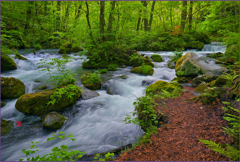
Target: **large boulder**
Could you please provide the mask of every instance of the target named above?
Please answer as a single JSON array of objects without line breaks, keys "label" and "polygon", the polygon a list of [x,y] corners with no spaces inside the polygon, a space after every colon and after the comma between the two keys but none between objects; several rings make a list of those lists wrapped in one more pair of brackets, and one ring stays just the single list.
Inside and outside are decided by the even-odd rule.
[{"label": "large boulder", "polygon": [[89,88],[87,89],[95,90],[100,89],[101,85],[101,81],[99,76],[97,74],[93,73],[88,73],[81,76],[81,81],[84,87]]},{"label": "large boulder", "polygon": [[206,75],[199,76],[194,78],[191,83],[193,87],[196,87],[203,82],[208,83],[212,81],[217,79],[219,76],[211,74],[204,74]]},{"label": "large boulder", "polygon": [[179,83],[175,82],[173,82],[167,83],[169,82],[158,80],[160,81],[157,81],[152,84],[148,87],[147,86],[146,92],[147,96],[149,94],[160,94],[162,91],[163,90],[170,92],[171,92],[176,88],[178,88],[180,91],[183,90],[183,85],[182,87]]},{"label": "large boulder", "polygon": [[1,77],[1,98],[4,99],[14,99],[19,97],[25,94],[25,86],[23,82],[22,82],[18,79],[11,77],[9,78]]},{"label": "large boulder", "polygon": [[152,66],[146,65],[139,67],[135,67],[131,69],[131,73],[137,73],[145,75],[153,75],[153,70]]},{"label": "large boulder", "polygon": [[64,116],[56,112],[51,112],[49,113],[42,118],[43,123],[43,127],[49,128],[52,129],[59,129],[63,126],[64,122],[68,120],[67,117]]},{"label": "large boulder", "polygon": [[14,124],[13,123],[12,121],[8,121],[8,120],[1,119],[1,136],[4,135],[8,134],[12,129]]},{"label": "large boulder", "polygon": [[[26,114],[32,115],[36,115],[40,116],[48,112],[55,111],[61,111],[70,106],[76,103],[77,99],[80,97],[81,93],[80,89],[75,84],[76,88],[73,90],[68,90],[66,94],[61,95],[61,99],[53,104],[46,105],[50,100],[51,102],[51,98],[50,98],[53,94],[55,90],[50,90],[33,93],[29,93],[21,96],[17,101],[15,105],[15,107],[17,110]],[[74,93],[74,94],[71,99],[68,96],[69,93]],[[58,90],[61,91],[61,90],[62,89]]]},{"label": "large boulder", "polygon": [[209,64],[204,58],[200,57],[196,54],[192,52],[189,52],[183,56],[177,61],[175,69],[177,71],[175,72],[182,71],[184,72],[182,76],[189,77],[193,78],[203,74],[209,74],[220,75],[225,72],[229,71],[227,68],[221,67],[215,64]]},{"label": "large boulder", "polygon": [[88,89],[87,88],[83,88],[83,92],[81,93],[81,97],[84,101],[85,100],[99,96],[100,95],[96,92]]},{"label": "large boulder", "polygon": [[17,65],[8,55],[2,54],[1,55],[1,71],[9,70],[13,70],[17,69]]}]

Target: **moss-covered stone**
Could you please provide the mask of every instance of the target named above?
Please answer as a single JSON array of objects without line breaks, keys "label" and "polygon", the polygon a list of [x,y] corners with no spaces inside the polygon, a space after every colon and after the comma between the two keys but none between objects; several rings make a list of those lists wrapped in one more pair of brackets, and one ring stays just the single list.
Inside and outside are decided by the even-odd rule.
[{"label": "moss-covered stone", "polygon": [[63,53],[62,58],[72,58],[66,54],[64,54]]},{"label": "moss-covered stone", "polygon": [[217,79],[219,76],[210,74],[204,74],[206,75],[199,76],[194,78],[191,83],[193,87],[196,87],[203,82],[208,83],[212,81]]},{"label": "moss-covered stone", "polygon": [[29,60],[18,53],[16,53],[15,59],[27,60]]},{"label": "moss-covered stone", "polygon": [[137,73],[145,75],[153,75],[153,70],[152,66],[146,65],[145,66],[137,67],[135,67],[131,69],[131,73]]},{"label": "moss-covered stone", "polygon": [[108,71],[117,71],[117,67],[113,65],[109,65],[108,67]]},{"label": "moss-covered stone", "polygon": [[5,102],[1,101],[1,108],[5,106],[6,105]]},{"label": "moss-covered stone", "polygon": [[76,88],[75,90],[69,90],[68,93],[74,93],[74,96],[73,94],[72,99],[68,97],[67,93],[62,95],[61,99],[56,103],[47,105],[47,103],[51,100],[50,98],[51,96],[54,92],[54,90],[50,90],[33,93],[30,93],[23,95],[19,98],[18,99],[15,105],[15,107],[17,110],[26,114],[33,115],[37,115],[39,116],[45,113],[53,111],[61,111],[70,106],[74,104],[80,96],[81,94],[79,87],[76,85],[75,84]]},{"label": "moss-covered stone", "polygon": [[188,83],[188,81],[186,77],[177,77],[175,78],[171,81],[175,81],[179,83]]},{"label": "moss-covered stone", "polygon": [[156,54],[152,55],[151,58],[152,58],[154,62],[162,62],[163,60],[161,56]]},{"label": "moss-covered stone", "polygon": [[68,120],[66,117],[56,112],[51,112],[49,113],[43,117],[43,127],[44,127],[52,129],[59,129],[63,126],[64,122]]},{"label": "moss-covered stone", "polygon": [[1,71],[9,70],[13,70],[17,69],[17,65],[8,55],[2,54],[1,55]]},{"label": "moss-covered stone", "polygon": [[207,86],[212,87],[221,87],[225,86],[228,80],[225,76],[224,78],[224,75],[219,76],[216,80],[214,80],[212,81],[207,84]]},{"label": "moss-covered stone", "polygon": [[25,95],[25,86],[23,82],[22,82],[18,79],[12,77],[10,78],[1,77],[1,98],[4,99],[14,99],[19,97],[23,95],[24,93]]},{"label": "moss-covered stone", "polygon": [[152,94],[161,94],[162,90],[169,91],[167,92],[171,92],[176,88],[178,88],[183,90],[183,85],[182,87],[179,83],[173,82],[167,83],[169,82],[159,80],[159,81],[156,82],[151,85],[146,89],[146,93],[147,95]]},{"label": "moss-covered stone", "polygon": [[195,49],[199,50],[199,51],[203,49],[204,45],[204,43],[197,41],[190,41],[192,42],[188,42],[186,45],[185,49]]},{"label": "moss-covered stone", "polygon": [[13,128],[13,124],[14,125],[12,121],[8,121],[8,120],[1,119],[1,136],[8,134]]},{"label": "moss-covered stone", "polygon": [[232,45],[228,46],[225,53],[224,52],[225,56],[227,56],[229,58],[233,57],[234,56],[239,56],[239,44],[235,45]]},{"label": "moss-covered stone", "polygon": [[93,73],[88,73],[81,76],[81,81],[84,87],[85,87],[91,90],[95,90],[100,89],[101,85],[101,81],[99,76],[97,74]]},{"label": "moss-covered stone", "polygon": [[202,83],[198,85],[194,90],[194,92],[199,93],[199,94],[204,93],[204,90],[207,89],[207,84],[206,83]]}]

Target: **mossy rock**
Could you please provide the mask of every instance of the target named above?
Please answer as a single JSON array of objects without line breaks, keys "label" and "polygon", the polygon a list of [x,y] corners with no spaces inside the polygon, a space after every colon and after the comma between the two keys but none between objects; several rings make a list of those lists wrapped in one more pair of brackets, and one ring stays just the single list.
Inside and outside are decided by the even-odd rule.
[{"label": "mossy rock", "polygon": [[196,87],[203,82],[208,83],[212,81],[217,79],[219,76],[210,74],[204,74],[206,75],[199,76],[194,78],[191,83],[193,87]]},{"label": "mossy rock", "polygon": [[154,67],[154,65],[151,61],[150,58],[146,58],[142,56],[138,53],[134,53],[134,55],[138,55],[139,59],[135,59],[131,62],[130,67],[132,65],[134,67],[138,67],[142,65],[143,62],[144,64],[147,65]]},{"label": "mossy rock", "polygon": [[146,65],[145,66],[137,67],[135,67],[131,69],[131,73],[137,73],[145,75],[153,75],[153,70],[152,66]]},{"label": "mossy rock", "polygon": [[15,59],[28,60],[28,59],[24,57],[18,53],[17,53],[15,57]]},{"label": "mossy rock", "polygon": [[1,108],[5,106],[6,105],[5,102],[1,101]]},{"label": "mossy rock", "polygon": [[62,58],[72,58],[66,54],[64,54],[63,53]]},{"label": "mossy rock", "polygon": [[108,67],[108,71],[117,71],[117,67],[113,65],[109,65]]},{"label": "mossy rock", "polygon": [[106,69],[101,69],[100,72],[101,74],[106,73],[109,71]]},{"label": "mossy rock", "polygon": [[151,56],[151,58],[152,58],[154,62],[163,62],[163,60],[161,56],[159,55],[154,54],[154,55]]},{"label": "mossy rock", "polygon": [[81,81],[84,87],[85,87],[91,90],[95,90],[100,89],[101,85],[101,81],[99,76],[98,76],[94,74],[88,73],[81,76]]},{"label": "mossy rock", "polygon": [[103,69],[108,69],[110,65],[112,65],[116,67],[120,66],[119,65],[116,61],[111,62],[107,61],[103,61],[93,64],[93,61],[92,63],[89,59],[88,61],[82,63],[82,67],[85,69],[94,69],[101,68],[99,69],[105,68]]},{"label": "mossy rock", "polygon": [[54,111],[55,112],[51,112],[44,116],[42,120],[43,120],[43,127],[53,129],[60,129],[63,125],[65,122],[66,121],[68,120],[67,117],[64,116]]},{"label": "mossy rock", "polygon": [[202,83],[198,85],[194,90],[194,92],[199,94],[204,93],[204,90],[208,88],[206,87],[208,87],[206,83]]},{"label": "mossy rock", "polygon": [[175,62],[171,60],[172,61],[167,62],[169,63],[167,64],[170,69],[175,69],[176,63]]},{"label": "mossy rock", "polygon": [[192,42],[188,42],[186,45],[185,49],[195,49],[199,50],[199,51],[203,49],[204,45],[204,43],[197,41],[190,41]]},{"label": "mossy rock", "polygon": [[209,87],[221,87],[225,86],[228,80],[225,76],[224,78],[224,75],[219,76],[216,80],[214,80],[212,81],[207,84]]},{"label": "mossy rock", "polygon": [[160,81],[155,82],[148,87],[147,86],[146,93],[147,95],[152,94],[161,94],[162,90],[169,91],[167,92],[171,92],[176,88],[180,89],[178,90],[183,90],[183,85],[182,87],[179,83],[173,82],[167,83],[169,82],[158,80]]},{"label": "mossy rock", "polygon": [[[55,90],[50,90],[33,93],[30,93],[23,95],[19,98],[18,99],[15,105],[15,107],[17,110],[26,114],[32,115],[36,115],[40,116],[45,113],[47,113],[53,111],[60,111],[64,110],[70,106],[76,103],[77,99],[80,97],[81,93],[81,92],[78,86],[77,85],[73,85],[76,86],[76,89],[68,91],[66,94],[63,94],[61,99],[56,103],[47,105],[47,103],[51,100],[50,98],[52,94],[53,94]],[[67,93],[72,93],[75,94],[71,97],[73,98],[69,98]]]},{"label": "mossy rock", "polygon": [[239,56],[239,44],[235,45],[232,45],[228,46],[225,53],[224,52],[225,56],[226,56],[230,58],[231,57],[235,55],[235,56]]},{"label": "mossy rock", "polygon": [[13,129],[14,125],[12,121],[8,121],[8,120],[1,119],[1,136],[6,135]]},{"label": "mossy rock", "polygon": [[1,54],[1,71],[12,70],[13,70],[17,69],[17,65],[8,55],[2,54]]},{"label": "mossy rock", "polygon": [[216,59],[215,64],[223,64],[223,62],[221,61],[217,60]]},{"label": "mossy rock", "polygon": [[175,81],[179,83],[188,83],[188,81],[186,77],[177,77],[175,78],[171,81]]},{"label": "mossy rock", "polygon": [[19,97],[25,94],[25,86],[23,82],[22,82],[18,79],[12,77],[10,78],[1,77],[1,98],[4,99],[14,99]]}]

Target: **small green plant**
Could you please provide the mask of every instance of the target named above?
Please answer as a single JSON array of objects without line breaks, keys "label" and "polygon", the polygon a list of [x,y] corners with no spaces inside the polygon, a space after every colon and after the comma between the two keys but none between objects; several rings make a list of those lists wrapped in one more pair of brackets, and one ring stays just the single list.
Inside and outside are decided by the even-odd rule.
[{"label": "small green plant", "polygon": [[107,73],[109,71],[106,69],[102,69],[101,68],[100,73]]},{"label": "small green plant", "polygon": [[177,73],[177,76],[183,76],[184,75],[184,71],[177,71],[176,75]]},{"label": "small green plant", "polygon": [[[229,106],[227,107],[223,107],[223,108],[226,112],[224,115],[223,119],[229,122],[229,127],[223,127],[224,131],[223,132],[231,136],[234,140],[234,145],[226,144],[224,144],[224,149],[222,144],[221,146],[213,141],[211,141],[200,139],[198,139],[210,149],[224,156],[231,158],[231,160],[235,161],[239,161],[239,114],[239,110],[234,108],[233,107],[230,102],[222,102],[227,105]],[[235,100],[238,101],[239,101],[239,99]],[[238,115],[236,115],[237,113]]]},{"label": "small green plant", "polygon": [[34,44],[34,48],[36,51],[41,49],[42,48],[40,44],[36,44],[35,46]]},{"label": "small green plant", "polygon": [[114,157],[114,153],[109,153],[109,152],[103,156],[105,156],[105,158],[103,158],[101,154],[97,154],[94,158],[95,160],[93,161],[112,161],[116,160],[112,157]]},{"label": "small green plant", "polygon": [[118,69],[113,65],[109,65],[108,68],[109,71],[116,71]]},{"label": "small green plant", "polygon": [[[27,161],[76,161],[80,158],[82,157],[85,152],[81,152],[77,150],[73,151],[68,149],[68,146],[64,145],[59,146],[61,147],[55,147],[53,148],[51,153],[47,154],[42,157],[38,156],[30,158],[27,158]],[[33,142],[35,141],[31,142],[30,150],[22,149],[24,155],[28,156],[35,153],[37,151],[39,151],[37,144],[40,142]],[[76,139],[71,133],[69,134],[64,134],[64,132],[59,132],[60,135],[57,137],[62,140],[66,138],[71,138],[72,141],[75,141]],[[55,134],[52,134],[52,137],[48,138],[44,143],[54,139],[56,139]],[[19,161],[23,161],[25,159],[19,159]]]},{"label": "small green plant", "polygon": [[144,65],[144,61],[143,57],[137,54],[134,54],[129,57],[130,59],[130,61],[134,62],[138,62],[139,64],[139,66],[143,66]]}]

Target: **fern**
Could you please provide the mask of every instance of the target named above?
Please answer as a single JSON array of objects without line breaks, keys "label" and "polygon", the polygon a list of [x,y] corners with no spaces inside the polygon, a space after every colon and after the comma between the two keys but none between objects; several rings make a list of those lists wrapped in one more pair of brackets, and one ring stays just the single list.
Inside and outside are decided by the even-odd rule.
[{"label": "fern", "polygon": [[218,144],[213,141],[209,140],[206,140],[200,139],[198,140],[207,146],[207,147],[216,152],[225,156],[227,155],[227,154],[224,148],[223,148]]}]

